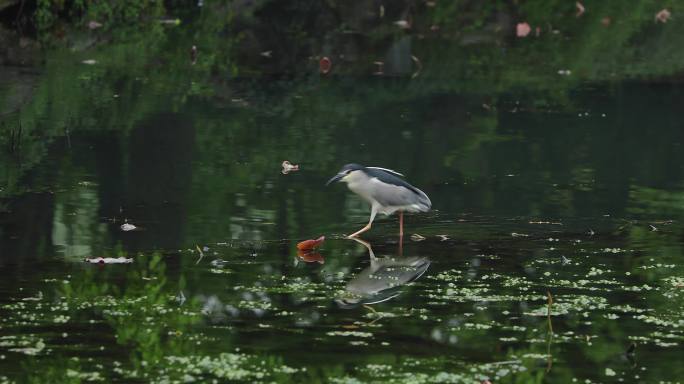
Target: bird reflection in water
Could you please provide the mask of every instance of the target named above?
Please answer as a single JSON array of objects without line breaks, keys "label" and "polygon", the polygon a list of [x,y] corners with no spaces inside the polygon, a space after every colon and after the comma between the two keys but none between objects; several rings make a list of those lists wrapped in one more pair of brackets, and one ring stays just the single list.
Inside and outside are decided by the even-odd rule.
[{"label": "bird reflection in water", "polygon": [[297,257],[302,261],[308,263],[313,263],[315,262],[320,264],[324,264],[324,259],[322,255],[316,250],[297,250]]},{"label": "bird reflection in water", "polygon": [[431,261],[426,257],[376,257],[372,249],[371,244],[358,238],[352,239],[365,246],[369,252],[370,266],[360,272],[346,284],[345,291],[340,298],[336,299],[337,304],[343,308],[352,308],[362,305],[369,305],[383,302],[392,299],[400,294],[402,286],[414,281],[421,277],[429,267]]}]

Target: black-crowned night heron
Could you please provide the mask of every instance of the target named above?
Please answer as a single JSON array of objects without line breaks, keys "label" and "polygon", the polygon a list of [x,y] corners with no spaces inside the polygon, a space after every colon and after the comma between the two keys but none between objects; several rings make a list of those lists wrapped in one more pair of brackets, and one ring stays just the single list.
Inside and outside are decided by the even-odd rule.
[{"label": "black-crowned night heron", "polygon": [[426,271],[430,265],[430,260],[426,257],[376,257],[370,243],[354,237],[354,240],[365,246],[368,251],[370,259],[370,266],[362,270],[346,284],[344,292],[335,300],[342,308],[351,308],[361,305],[375,304],[389,300],[399,295],[403,286],[420,278]]},{"label": "black-crowned night heron", "polygon": [[402,174],[392,170],[378,167],[367,167],[357,164],[347,164],[333,177],[325,185],[338,181],[346,182],[350,190],[356,193],[371,204],[371,212],[370,219],[367,225],[358,231],[348,236],[355,237],[371,228],[372,223],[377,213],[389,215],[396,211],[400,211],[400,236],[403,236],[403,212],[425,212],[431,209],[431,201],[425,193],[400,178]]}]

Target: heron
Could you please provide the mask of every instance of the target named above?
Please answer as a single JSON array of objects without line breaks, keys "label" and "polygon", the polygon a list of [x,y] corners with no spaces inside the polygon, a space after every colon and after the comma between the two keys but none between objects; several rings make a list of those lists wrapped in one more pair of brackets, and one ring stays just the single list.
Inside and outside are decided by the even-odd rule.
[{"label": "heron", "polygon": [[341,308],[353,308],[360,305],[371,305],[389,300],[399,295],[403,286],[420,278],[426,271],[431,263],[428,257],[394,257],[390,256],[382,257],[377,257],[373,251],[371,244],[358,238],[352,238],[367,249],[370,260],[370,265],[348,281],[342,294],[336,301]]},{"label": "heron", "polygon": [[371,212],[368,224],[348,237],[353,238],[370,229],[377,213],[389,215],[399,210],[400,218],[400,237],[403,237],[403,212],[428,212],[431,207],[431,201],[425,193],[402,179],[404,175],[393,170],[379,167],[369,167],[352,163],[343,166],[338,173],[329,180],[326,185],[339,181],[347,183],[349,189],[371,204]]}]

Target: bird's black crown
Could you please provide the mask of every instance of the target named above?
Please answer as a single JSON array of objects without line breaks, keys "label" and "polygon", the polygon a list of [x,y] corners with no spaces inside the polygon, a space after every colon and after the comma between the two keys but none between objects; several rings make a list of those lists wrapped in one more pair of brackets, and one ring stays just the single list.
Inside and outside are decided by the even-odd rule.
[{"label": "bird's black crown", "polygon": [[357,170],[363,170],[366,168],[365,167],[359,164],[353,163],[349,163],[351,164],[347,164],[342,167],[339,173],[345,173]]}]

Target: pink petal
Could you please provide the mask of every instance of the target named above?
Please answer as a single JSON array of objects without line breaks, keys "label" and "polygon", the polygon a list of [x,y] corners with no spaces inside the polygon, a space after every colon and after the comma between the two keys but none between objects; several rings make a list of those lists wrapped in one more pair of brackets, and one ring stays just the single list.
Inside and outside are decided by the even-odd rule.
[{"label": "pink petal", "polygon": [[525,22],[521,23],[518,23],[516,27],[516,33],[518,37],[525,37],[531,32],[531,28],[529,24]]}]

